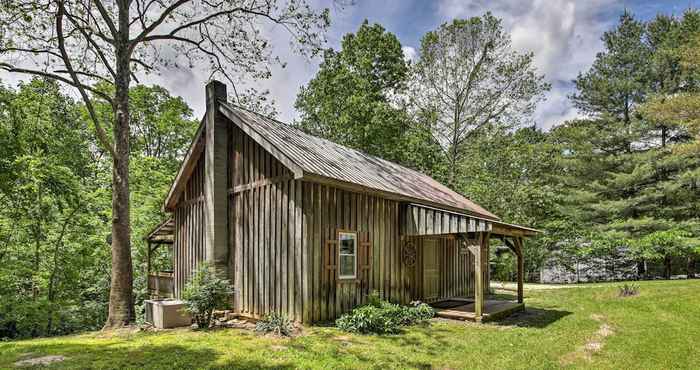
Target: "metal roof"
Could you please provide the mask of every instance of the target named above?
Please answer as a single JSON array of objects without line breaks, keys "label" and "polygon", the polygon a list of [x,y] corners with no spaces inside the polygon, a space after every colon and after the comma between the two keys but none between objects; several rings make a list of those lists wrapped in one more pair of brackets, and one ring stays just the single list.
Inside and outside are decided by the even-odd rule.
[{"label": "metal roof", "polygon": [[221,102],[221,112],[246,132],[254,134],[259,139],[266,140],[265,146],[286,157],[284,161],[291,161],[302,173],[301,177],[313,179],[313,175],[359,186],[385,193],[394,194],[412,201],[425,202],[429,204],[447,207],[486,218],[498,220],[496,216],[482,207],[425,174],[400,165],[321,138],[310,135],[297,128],[225,102]]},{"label": "metal roof", "polygon": [[144,239],[152,243],[162,243],[169,244],[174,242],[174,222],[173,218],[168,218],[157,225]]}]

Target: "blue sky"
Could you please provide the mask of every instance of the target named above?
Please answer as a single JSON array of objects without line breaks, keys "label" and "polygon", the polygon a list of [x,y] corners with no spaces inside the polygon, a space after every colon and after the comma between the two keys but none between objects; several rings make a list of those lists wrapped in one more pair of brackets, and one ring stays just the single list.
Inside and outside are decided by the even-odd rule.
[{"label": "blue sky", "polygon": [[[336,13],[329,37],[332,46],[337,46],[343,34],[355,31],[364,19],[381,24],[400,39],[407,55],[413,56],[418,48],[421,38],[425,33],[454,18],[466,18],[480,15],[488,11],[503,19],[504,26],[511,34],[514,47],[523,51],[532,51],[535,55],[536,66],[553,86],[545,102],[541,103],[534,118],[538,127],[547,128],[577,116],[566,96],[573,91],[572,81],[578,72],[587,69],[602,46],[600,39],[604,31],[613,27],[626,7],[639,19],[651,19],[659,13],[679,15],[690,6],[695,6],[692,0],[673,1],[551,0],[518,1],[510,0],[448,0],[428,1],[408,0],[368,1],[358,0],[356,5]],[[284,97],[279,96],[279,108],[283,119],[289,120],[296,116],[293,108],[286,110],[287,104]]]},{"label": "blue sky", "polygon": [[[397,35],[403,46],[406,57],[415,58],[421,37],[441,24],[456,18],[465,18],[481,15],[488,11],[503,19],[503,24],[511,35],[514,47],[521,51],[533,51],[535,58],[535,65],[552,85],[552,89],[546,96],[546,100],[538,106],[534,119],[537,126],[546,129],[579,115],[566,97],[574,91],[572,81],[579,71],[587,70],[602,47],[600,36],[614,25],[626,7],[639,19],[649,19],[660,13],[680,15],[687,7],[697,7],[700,0],[637,1],[599,0],[441,0],[430,1],[410,0],[355,0],[355,5],[340,9],[328,0],[308,0],[320,7],[330,7],[332,24],[327,35],[330,47],[337,48],[344,34],[355,31],[364,20],[381,24],[389,31]],[[270,90],[281,120],[289,122],[298,117],[293,105],[299,88],[308,82],[317,71],[320,60],[309,60],[292,53],[284,29],[268,29],[277,55],[287,62],[287,68],[274,67],[272,79],[264,81],[248,81],[250,85]],[[209,71],[195,68],[190,70],[175,70],[143,78],[142,82],[162,84],[174,94],[182,96],[199,117],[204,111],[204,87]],[[13,85],[19,78],[0,71],[0,82]]]}]

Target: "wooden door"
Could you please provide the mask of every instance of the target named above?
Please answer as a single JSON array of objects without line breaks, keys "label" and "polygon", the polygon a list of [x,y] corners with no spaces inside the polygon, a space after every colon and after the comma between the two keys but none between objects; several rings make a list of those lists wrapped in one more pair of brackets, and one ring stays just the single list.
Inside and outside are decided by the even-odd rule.
[{"label": "wooden door", "polygon": [[429,300],[439,298],[439,250],[437,240],[433,239],[425,239],[423,242],[423,300]]}]

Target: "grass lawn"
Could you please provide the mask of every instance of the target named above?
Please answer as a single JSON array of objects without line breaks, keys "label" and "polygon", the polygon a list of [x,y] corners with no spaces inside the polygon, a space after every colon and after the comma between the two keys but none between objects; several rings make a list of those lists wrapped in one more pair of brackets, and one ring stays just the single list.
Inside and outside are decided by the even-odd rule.
[{"label": "grass lawn", "polygon": [[503,369],[528,368],[663,369],[700,369],[700,280],[640,282],[641,292],[637,297],[617,298],[617,283],[570,289],[540,289],[526,290],[526,312],[498,322],[481,325],[435,319],[429,325],[411,328],[398,335],[374,336],[350,335],[332,328],[316,327],[307,328],[305,335],[292,339],[267,338],[242,329],[227,329],[199,332],[183,329],[125,334],[90,333],[81,335],[0,343],[0,368],[13,368],[19,359],[51,355],[65,356],[65,361],[53,363],[48,367],[63,368],[361,368],[486,368]]}]

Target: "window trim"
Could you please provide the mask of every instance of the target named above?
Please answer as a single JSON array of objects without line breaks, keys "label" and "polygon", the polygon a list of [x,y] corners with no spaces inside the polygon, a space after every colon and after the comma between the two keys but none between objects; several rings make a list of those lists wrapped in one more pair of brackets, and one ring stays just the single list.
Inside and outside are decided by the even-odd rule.
[{"label": "window trim", "polygon": [[[351,230],[343,230],[339,229],[337,232],[337,256],[338,260],[337,264],[338,268],[338,280],[356,280],[358,273],[358,232]],[[354,242],[354,254],[341,254],[341,235],[352,235]],[[354,275],[341,275],[341,256],[352,256],[354,261],[353,268]]]}]

